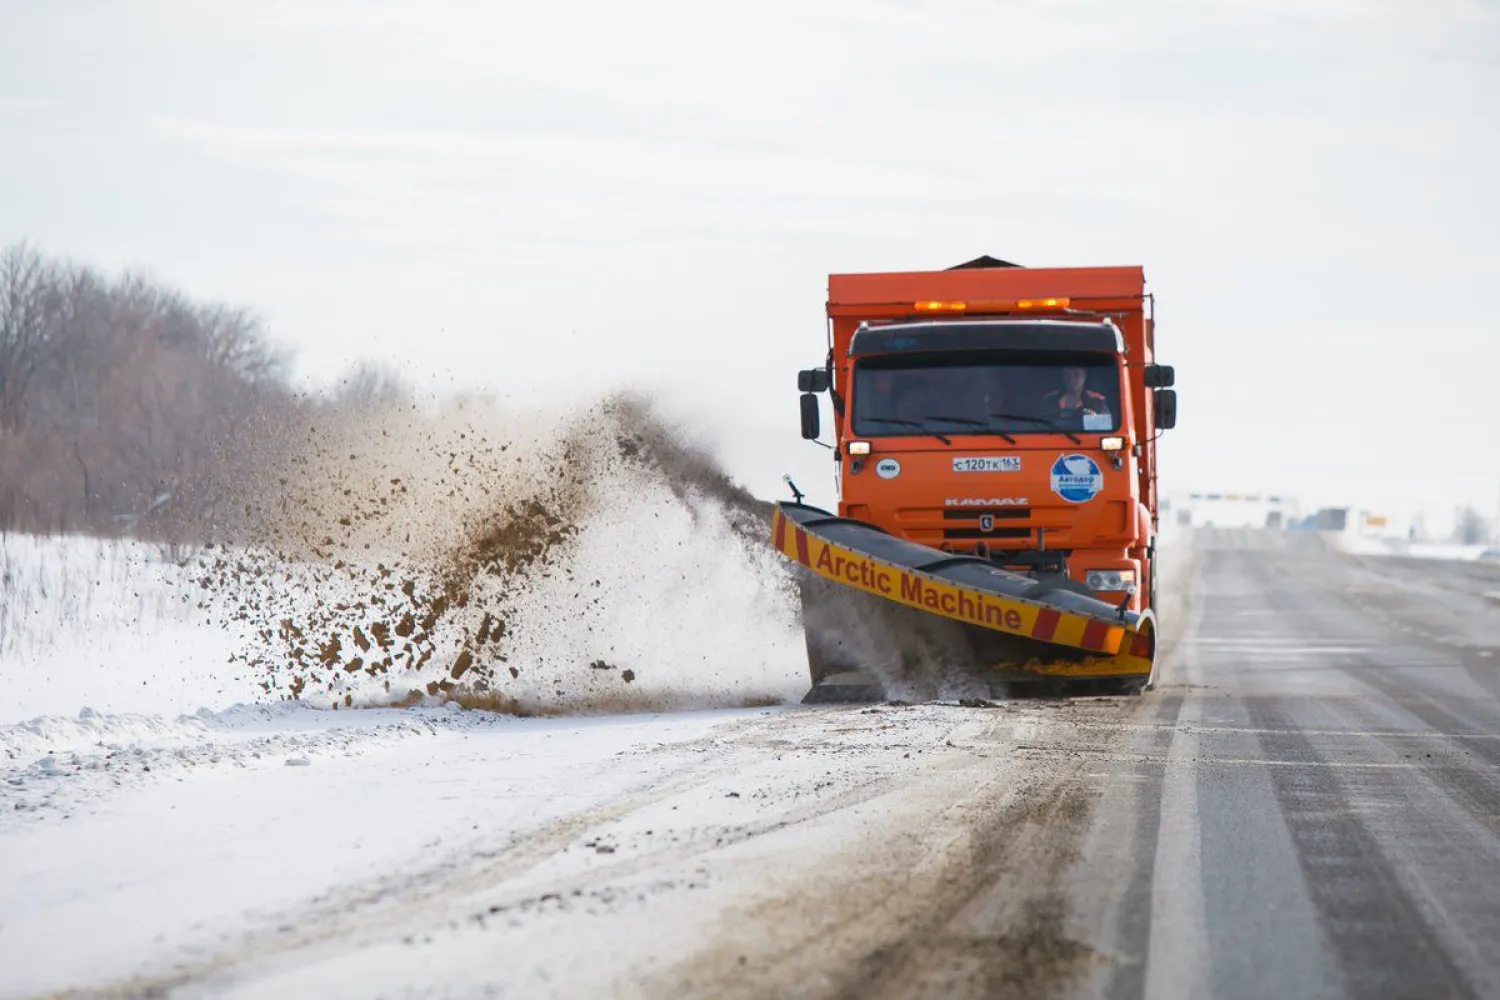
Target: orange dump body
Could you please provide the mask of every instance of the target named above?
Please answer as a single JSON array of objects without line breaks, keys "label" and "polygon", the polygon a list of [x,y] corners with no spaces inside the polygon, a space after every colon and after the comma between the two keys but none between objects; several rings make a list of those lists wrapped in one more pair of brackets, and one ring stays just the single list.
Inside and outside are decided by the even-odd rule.
[{"label": "orange dump body", "polygon": [[[951,552],[983,555],[1021,572],[1050,560],[1106,600],[1140,610],[1150,607],[1157,504],[1155,427],[1145,368],[1153,362],[1153,323],[1140,267],[1042,269],[984,267],[925,272],[830,275],[828,305],[831,384],[842,516],[869,523],[907,540]],[[1095,335],[1088,387],[1111,396],[1108,429],[1009,424],[1004,435],[979,426],[944,425],[943,436],[891,422],[862,424],[861,392],[876,392],[867,372],[893,359],[888,346],[896,342],[908,357],[928,357],[923,345],[966,325],[988,329],[1026,324],[1032,354],[1056,349],[1063,364],[1072,341],[1062,335],[1077,325],[1118,332],[1118,349],[1101,352]],[[909,327],[909,335],[883,341],[874,333]],[[1050,396],[1014,403],[1015,408],[1047,406]],[[1094,586],[1101,581],[1135,581],[1122,589]],[[990,350],[983,357],[1003,363],[1005,352]],[[949,338],[948,362],[961,361]]]}]

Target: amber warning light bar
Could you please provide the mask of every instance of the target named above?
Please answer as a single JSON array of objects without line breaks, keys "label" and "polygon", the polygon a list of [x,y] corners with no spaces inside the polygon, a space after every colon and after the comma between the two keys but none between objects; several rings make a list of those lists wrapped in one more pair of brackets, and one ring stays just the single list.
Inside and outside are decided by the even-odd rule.
[{"label": "amber warning light bar", "polygon": [[912,304],[916,313],[982,313],[1022,311],[1042,309],[1067,309],[1070,305],[1070,299],[1065,297],[1050,297],[1046,298],[1010,300],[946,301],[919,301]]}]

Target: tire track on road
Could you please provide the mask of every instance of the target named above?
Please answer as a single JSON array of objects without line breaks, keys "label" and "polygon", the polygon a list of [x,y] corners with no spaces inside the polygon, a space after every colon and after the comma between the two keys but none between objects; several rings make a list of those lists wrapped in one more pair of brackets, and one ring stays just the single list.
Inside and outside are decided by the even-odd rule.
[{"label": "tire track on road", "polygon": [[[1397,668],[1404,648],[1425,644],[1401,636],[1334,585],[1318,589],[1312,599],[1266,585],[1267,599],[1287,623],[1326,631],[1331,620],[1370,624],[1350,631],[1381,638],[1376,650],[1356,661],[1341,659],[1336,668],[1372,699],[1322,700],[1355,725],[1373,728],[1364,755],[1411,760],[1413,739],[1435,747],[1439,760],[1424,756],[1412,771],[1313,769],[1274,769],[1276,792],[1298,850],[1298,861],[1347,981],[1357,994],[1480,996],[1496,986],[1481,945],[1471,940],[1471,931],[1496,921],[1455,879],[1473,868],[1480,855],[1496,856],[1494,769],[1475,765],[1471,752],[1489,765],[1500,752],[1500,745],[1482,739],[1460,744],[1450,736],[1473,733],[1472,722],[1439,706],[1425,686],[1423,672]],[[1247,698],[1253,721],[1267,730],[1261,744],[1301,760],[1325,757],[1294,721],[1291,704],[1281,697]],[[1415,815],[1425,794],[1456,807],[1454,819],[1444,824],[1426,810]],[[1402,713],[1420,721],[1428,731],[1391,732],[1388,725]],[[1269,585],[1266,560],[1248,559],[1250,572]],[[1383,846],[1372,824],[1379,821],[1388,846]],[[1375,813],[1355,802],[1377,804]],[[1460,912],[1477,922],[1470,929]]]},{"label": "tire track on road", "polygon": [[[1356,996],[1436,996],[1468,998],[1481,996],[1450,955],[1441,936],[1401,880],[1390,858],[1383,852],[1331,769],[1307,768],[1273,768],[1269,778],[1296,848],[1302,875],[1350,990]],[[1299,730],[1280,697],[1247,698],[1248,713],[1258,726],[1279,732],[1274,748],[1269,737],[1261,737],[1266,753],[1318,759],[1317,749]],[[1367,780],[1387,797],[1399,801],[1405,797],[1395,779],[1373,775]]]},{"label": "tire track on road", "polygon": [[[1376,733],[1372,735],[1397,758],[1414,760],[1412,743],[1415,738],[1432,746],[1439,757],[1430,763],[1431,751],[1419,761],[1420,773],[1495,838],[1500,839],[1500,740],[1460,738],[1500,734],[1500,716],[1494,699],[1468,700],[1464,706],[1484,718],[1489,725],[1476,727],[1472,718],[1449,709],[1443,702],[1455,698],[1451,692],[1433,692],[1426,686],[1424,672],[1399,668],[1404,648],[1434,652],[1445,658],[1460,656],[1462,651],[1396,630],[1348,591],[1330,584],[1319,589],[1320,599],[1341,609],[1354,620],[1367,621],[1380,637],[1382,654],[1355,664],[1339,664],[1339,669],[1354,681],[1378,694],[1396,709],[1421,721],[1431,733]],[[1306,621],[1310,606],[1268,587],[1268,597],[1287,621]],[[1349,701],[1342,709],[1370,729],[1388,728],[1388,718],[1381,718],[1372,707]],[[1263,566],[1257,566],[1263,580],[1267,579]]]},{"label": "tire track on road", "polygon": [[949,756],[911,773],[867,813],[860,838],[841,844],[798,877],[799,867],[734,912],[700,953],[648,983],[643,995],[712,996],[721,1000],[789,995],[832,998],[1043,996],[1066,992],[1099,956],[1071,928],[1075,914],[1062,877],[1077,856],[1077,837],[1088,827],[1101,787],[1093,774],[1096,758],[1083,754],[1013,763],[1016,745],[1068,731],[1071,715],[1122,717],[1142,704],[1132,700],[1071,705],[1035,715],[983,710],[967,736],[954,735]]},{"label": "tire track on road", "polygon": [[885,998],[950,998],[1049,995],[1077,977],[1093,950],[1067,936],[1063,927],[1067,904],[1058,884],[1062,871],[1076,856],[1075,845],[1099,791],[1082,777],[1083,761],[1066,766],[991,824],[977,831],[972,856],[963,863],[954,892],[920,915],[898,942],[871,951],[836,996],[841,1000]]},{"label": "tire track on road", "polygon": [[[549,876],[528,882],[528,874],[581,842],[589,833],[682,795],[743,775],[746,765],[797,752],[813,752],[835,758],[862,753],[857,746],[829,742],[843,734],[894,727],[888,719],[912,711],[799,709],[773,716],[735,722],[699,739],[626,754],[663,752],[683,757],[670,774],[617,799],[558,818],[505,842],[410,872],[403,872],[330,894],[292,913],[275,916],[264,930],[250,932],[233,945],[198,960],[179,962],[166,970],[74,994],[80,996],[120,997],[165,994],[189,985],[200,988],[269,962],[287,963],[315,959],[320,948],[355,937],[389,936],[413,929],[449,927],[472,923],[481,926],[491,917],[537,909],[543,899],[567,899],[580,891],[597,890],[663,867],[681,868],[699,858],[845,810],[890,793],[892,786],[910,777],[898,770],[863,775],[844,790],[828,792],[733,827],[702,829],[694,841],[673,843],[605,862],[563,878]],[[951,736],[971,723],[967,710],[956,710],[951,724],[939,719],[938,732]],[[912,732],[919,733],[933,721],[913,714]],[[904,744],[897,738],[882,750],[895,757]],[[723,758],[706,768],[710,756]]]}]

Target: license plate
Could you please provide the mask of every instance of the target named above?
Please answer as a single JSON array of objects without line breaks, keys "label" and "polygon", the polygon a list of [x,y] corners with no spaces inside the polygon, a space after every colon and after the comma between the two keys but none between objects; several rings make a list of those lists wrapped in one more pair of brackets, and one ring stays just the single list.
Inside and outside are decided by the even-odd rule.
[{"label": "license plate", "polygon": [[1020,468],[1020,458],[1016,456],[998,456],[994,457],[955,457],[952,461],[952,468],[955,473],[993,472],[1018,472]]}]

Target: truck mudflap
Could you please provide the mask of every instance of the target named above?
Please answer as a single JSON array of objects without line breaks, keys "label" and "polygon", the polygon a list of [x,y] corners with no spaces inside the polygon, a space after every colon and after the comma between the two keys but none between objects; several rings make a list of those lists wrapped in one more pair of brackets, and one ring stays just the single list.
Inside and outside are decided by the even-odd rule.
[{"label": "truck mudflap", "polygon": [[987,560],[947,553],[894,537],[879,528],[802,504],[778,502],[772,521],[772,542],[780,553],[806,569],[802,585],[804,621],[813,686],[806,701],[987,696],[1018,681],[1114,681],[1118,687],[1139,689],[1149,681],[1153,665],[1155,624],[1150,613],[1122,612],[1106,602],[999,568]]}]

